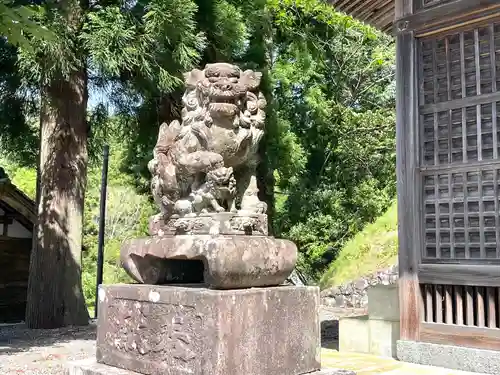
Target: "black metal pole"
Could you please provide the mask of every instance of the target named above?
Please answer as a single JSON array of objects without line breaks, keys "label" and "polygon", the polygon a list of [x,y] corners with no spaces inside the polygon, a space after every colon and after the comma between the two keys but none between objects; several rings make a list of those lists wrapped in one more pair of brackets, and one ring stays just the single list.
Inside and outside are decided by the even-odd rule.
[{"label": "black metal pole", "polygon": [[109,146],[104,144],[103,155],[102,180],[101,181],[100,210],[99,222],[98,245],[97,271],[96,282],[96,290],[95,301],[94,318],[97,318],[98,308],[98,295],[99,287],[102,283],[103,277],[104,246],[105,224],[106,205],[108,169],[109,153]]}]

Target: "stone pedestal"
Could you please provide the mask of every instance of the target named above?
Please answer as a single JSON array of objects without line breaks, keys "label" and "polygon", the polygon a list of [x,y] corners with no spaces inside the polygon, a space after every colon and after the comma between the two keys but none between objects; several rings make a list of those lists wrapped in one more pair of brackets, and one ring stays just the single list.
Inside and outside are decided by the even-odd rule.
[{"label": "stone pedestal", "polygon": [[319,305],[319,290],[315,287],[275,287],[225,291],[194,287],[138,285],[115,285],[102,287],[99,292],[99,322],[97,338],[97,362],[146,375],[185,374],[222,375],[300,375],[320,370],[320,337],[318,311]]},{"label": "stone pedestal", "polygon": [[71,363],[67,375],[180,375],[184,374],[203,375],[299,375],[312,373],[316,375],[356,375],[350,371],[331,369],[321,369],[320,356],[319,289],[315,287],[293,287],[285,286],[236,290],[212,290],[198,286],[111,285],[101,287],[99,291],[99,322],[97,334],[97,359]]}]

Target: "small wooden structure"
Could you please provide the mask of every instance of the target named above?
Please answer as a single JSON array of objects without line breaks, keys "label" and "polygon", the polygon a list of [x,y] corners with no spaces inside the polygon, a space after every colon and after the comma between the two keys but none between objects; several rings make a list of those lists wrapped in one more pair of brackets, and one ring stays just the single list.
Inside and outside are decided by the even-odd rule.
[{"label": "small wooden structure", "polygon": [[465,347],[500,350],[500,0],[333,0],[333,6],[396,36],[397,42],[397,170],[399,213],[399,249],[401,340],[453,345]]},{"label": "small wooden structure", "polygon": [[5,175],[0,177],[0,323],[17,322],[24,320],[28,280],[33,227],[35,216],[35,203],[11,183]]}]

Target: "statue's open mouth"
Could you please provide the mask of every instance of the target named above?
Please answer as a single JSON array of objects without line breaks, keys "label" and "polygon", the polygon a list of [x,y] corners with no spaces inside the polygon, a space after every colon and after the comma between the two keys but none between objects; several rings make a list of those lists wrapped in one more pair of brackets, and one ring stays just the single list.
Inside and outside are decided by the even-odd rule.
[{"label": "statue's open mouth", "polygon": [[219,91],[211,95],[210,100],[209,106],[209,110],[212,114],[216,114],[228,116],[234,116],[237,114],[238,108],[236,101],[237,100],[236,96],[233,92],[229,91]]},{"label": "statue's open mouth", "polygon": [[238,108],[236,104],[230,103],[210,103],[209,106],[209,110],[212,115],[219,114],[219,115],[230,116],[234,116],[237,114]]}]

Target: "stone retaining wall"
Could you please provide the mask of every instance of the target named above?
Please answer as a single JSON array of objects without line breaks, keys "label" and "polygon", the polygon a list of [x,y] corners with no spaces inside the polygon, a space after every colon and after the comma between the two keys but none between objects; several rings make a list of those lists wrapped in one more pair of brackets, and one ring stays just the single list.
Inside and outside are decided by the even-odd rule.
[{"label": "stone retaining wall", "polygon": [[397,264],[387,269],[382,270],[354,281],[346,283],[342,285],[324,290],[321,293],[321,303],[325,306],[343,308],[366,308],[368,303],[367,291],[368,287],[381,284],[386,285],[395,284],[398,279],[398,268]]}]

